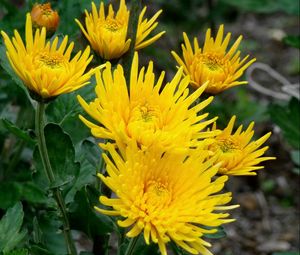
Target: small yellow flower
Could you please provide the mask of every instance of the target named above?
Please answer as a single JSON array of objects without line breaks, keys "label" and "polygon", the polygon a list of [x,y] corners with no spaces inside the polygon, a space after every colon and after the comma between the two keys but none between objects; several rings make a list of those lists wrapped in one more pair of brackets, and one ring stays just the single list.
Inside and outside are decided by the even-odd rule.
[{"label": "small yellow flower", "polygon": [[58,26],[59,22],[59,16],[57,12],[53,10],[52,10],[50,2],[45,4],[35,4],[32,9],[31,14],[30,12],[33,25],[34,26],[32,27],[39,28],[45,27],[47,32],[51,33],[55,32]]},{"label": "small yellow flower", "polygon": [[245,81],[238,81],[247,67],[248,67],[256,60],[254,59],[247,62],[249,55],[240,60],[240,53],[237,49],[242,39],[241,35],[227,52],[227,49],[231,35],[229,32],[223,40],[224,27],[222,24],[218,31],[216,38],[211,37],[211,29],[207,30],[203,49],[199,48],[197,38],[194,38],[194,50],[185,32],[183,33],[184,43],[182,46],[183,58],[180,58],[173,50],[172,53],[173,57],[175,58],[179,66],[183,66],[185,74],[191,76],[191,85],[196,88],[202,86],[205,82],[209,81],[209,85],[206,89],[206,93],[217,94],[231,87],[248,83]]},{"label": "small yellow flower", "polygon": [[92,102],[88,104],[79,95],[78,98],[80,103],[85,110],[92,118],[99,123],[95,124],[80,116],[80,119],[90,128],[93,135],[98,138],[113,140],[121,147],[124,146],[131,140],[137,141],[142,149],[155,145],[157,147],[162,149],[185,150],[192,147],[196,147],[200,139],[214,136],[219,131],[207,132],[205,128],[217,118],[205,120],[208,114],[198,114],[212,101],[213,96],[198,104],[194,104],[203,91],[205,87],[200,88],[190,95],[188,90],[189,80],[188,76],[182,79],[183,69],[179,70],[171,82],[163,86],[164,72],[163,72],[156,83],[153,68],[153,64],[151,61],[147,69],[143,68],[138,72],[138,56],[136,52],[133,61],[131,71],[131,75],[128,94],[126,81],[124,75],[122,66],[118,65],[116,69],[112,70],[109,61],[102,73],[96,71],[96,90],[97,98]]},{"label": "small yellow flower", "polygon": [[[76,18],[76,21],[93,49],[103,58],[107,60],[119,58],[128,51],[130,45],[131,39],[127,39],[127,35],[129,16],[130,15],[124,0],[120,0],[120,4],[119,9],[115,15],[112,5],[109,5],[108,14],[105,16],[104,4],[102,1],[98,12],[94,2],[92,2],[92,12],[88,13],[86,9],[85,11],[86,16],[85,21],[86,29]],[[162,11],[157,12],[149,21],[143,18],[147,8],[145,6],[139,16],[135,47],[136,50],[141,49],[151,44],[162,36],[166,32],[162,32],[148,39],[145,38],[155,29],[158,24],[156,20]]]},{"label": "small yellow flower", "polygon": [[51,43],[46,41],[46,30],[44,26],[41,30],[37,29],[33,38],[31,16],[27,13],[25,34],[26,43],[25,46],[18,32],[15,30],[14,36],[11,40],[5,32],[1,31],[7,51],[7,56],[13,69],[31,92],[38,97],[43,99],[47,99],[76,90],[89,83],[90,76],[94,73],[94,69],[84,73],[92,58],[89,47],[82,53],[78,52],[74,58],[70,59],[72,50],[74,46],[73,42],[66,48],[68,41],[68,36],[65,36],[58,47],[58,36]]},{"label": "small yellow flower", "polygon": [[218,169],[220,174],[233,175],[256,175],[255,171],[265,167],[258,165],[263,161],[275,159],[274,157],[261,157],[269,147],[267,146],[260,148],[265,141],[271,136],[271,132],[266,134],[258,140],[252,141],[251,140],[254,134],[253,128],[254,126],[254,122],[251,123],[245,131],[242,131],[243,125],[239,126],[237,130],[233,133],[233,129],[236,117],[233,116],[227,126],[222,132],[222,133],[216,136],[215,141],[210,147],[213,152],[220,153],[219,162],[222,162],[222,166]]},{"label": "small yellow flower", "polygon": [[141,151],[136,144],[132,143],[125,150],[121,149],[120,156],[112,144],[107,145],[110,157],[105,154],[103,156],[106,163],[108,176],[98,174],[102,181],[115,193],[116,197],[112,198],[101,196],[100,201],[103,205],[112,207],[112,210],[95,207],[98,212],[108,215],[122,217],[117,223],[121,227],[130,228],[126,235],[131,238],[138,236],[142,231],[146,244],[157,243],[162,255],[167,255],[166,244],[171,241],[192,254],[213,255],[206,249],[212,245],[202,239],[204,233],[216,233],[216,228],[222,224],[232,222],[232,219],[225,219],[230,215],[226,213],[220,211],[236,208],[238,206],[223,206],[231,200],[231,193],[215,194],[221,190],[228,176],[222,176],[218,178],[213,178],[218,170],[218,165],[214,165],[215,157],[206,162],[208,152],[202,149],[190,151],[190,154],[176,155],[168,152],[162,153],[154,150]]}]

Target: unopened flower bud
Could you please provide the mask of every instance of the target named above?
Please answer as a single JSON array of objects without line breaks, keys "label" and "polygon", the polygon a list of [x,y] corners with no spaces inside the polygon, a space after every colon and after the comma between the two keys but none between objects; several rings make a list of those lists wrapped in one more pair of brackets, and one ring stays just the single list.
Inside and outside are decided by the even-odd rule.
[{"label": "unopened flower bud", "polygon": [[47,3],[43,4],[35,4],[32,9],[31,14],[32,21],[34,29],[35,28],[40,28],[45,27],[47,31],[47,35],[50,36],[55,32],[58,26],[59,22],[59,16],[57,12],[51,9],[51,5],[50,3]]}]

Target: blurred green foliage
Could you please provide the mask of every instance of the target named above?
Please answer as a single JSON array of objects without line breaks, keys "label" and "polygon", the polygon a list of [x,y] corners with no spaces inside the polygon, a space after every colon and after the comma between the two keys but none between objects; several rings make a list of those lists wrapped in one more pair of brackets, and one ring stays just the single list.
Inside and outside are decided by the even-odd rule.
[{"label": "blurred green foliage", "polygon": [[282,105],[277,104],[273,104],[269,107],[269,111],[272,119],[274,123],[278,125],[281,129],[285,138],[290,144],[294,148],[299,150],[300,148],[300,113],[299,102],[296,98],[292,98],[289,102],[288,104]]},{"label": "blurred green foliage", "polygon": [[283,42],[288,45],[293,47],[296,48],[300,49],[300,37],[299,35],[297,36],[287,36],[283,38]]},{"label": "blurred green foliage", "polygon": [[278,252],[271,254],[274,255],[299,255],[299,252],[295,251],[290,251],[288,252]]},{"label": "blurred green foliage", "polygon": [[289,0],[279,0],[275,1],[271,0],[221,0],[221,2],[235,7],[241,10],[245,11],[249,11],[259,13],[265,13],[265,14],[277,12],[282,12],[293,15],[299,15],[299,1]]}]

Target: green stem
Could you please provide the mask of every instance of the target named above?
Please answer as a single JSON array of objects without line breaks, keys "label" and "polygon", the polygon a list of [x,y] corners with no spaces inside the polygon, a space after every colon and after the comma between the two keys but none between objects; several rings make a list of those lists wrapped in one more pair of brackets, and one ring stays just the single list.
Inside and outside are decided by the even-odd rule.
[{"label": "green stem", "polygon": [[139,235],[131,239],[129,243],[125,253],[124,255],[132,255],[136,244],[138,240],[139,236]]},{"label": "green stem", "polygon": [[129,88],[130,78],[130,71],[135,49],[136,37],[137,32],[139,15],[141,10],[141,0],[131,0],[131,4],[130,13],[128,24],[127,39],[131,39],[130,47],[123,59],[123,64],[124,72],[126,79],[127,85]]},{"label": "green stem", "polygon": [[214,0],[207,0],[207,4],[209,15],[209,21],[212,34],[212,36],[215,36],[216,34],[216,27],[215,20],[213,16],[215,5]]},{"label": "green stem", "polygon": [[[49,157],[45,138],[44,129],[45,124],[44,122],[45,108],[46,104],[42,102],[38,102],[36,112],[35,120],[35,124],[37,139],[38,147],[42,162],[46,175],[51,186],[55,182],[55,178],[50,161]],[[65,240],[67,247],[68,254],[75,255],[77,254],[75,246],[71,235],[70,226],[67,214],[66,206],[61,192],[58,187],[56,187],[51,189],[52,192],[60,211],[62,217],[63,227],[63,232]]]}]

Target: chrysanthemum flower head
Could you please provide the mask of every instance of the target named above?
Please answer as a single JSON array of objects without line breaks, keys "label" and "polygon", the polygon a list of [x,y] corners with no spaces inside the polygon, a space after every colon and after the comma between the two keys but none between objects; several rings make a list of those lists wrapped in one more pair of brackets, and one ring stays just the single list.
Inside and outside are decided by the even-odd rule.
[{"label": "chrysanthemum flower head", "polygon": [[237,51],[239,45],[242,39],[242,35],[238,38],[228,51],[227,48],[232,34],[228,33],[223,40],[224,26],[221,24],[215,39],[211,35],[211,29],[207,30],[203,48],[199,47],[197,38],[194,38],[194,49],[192,46],[185,32],[183,33],[184,43],[182,46],[182,51],[183,57],[181,58],[172,50],[172,54],[176,60],[179,66],[183,66],[186,74],[191,76],[191,85],[197,88],[209,80],[209,84],[206,89],[206,93],[217,94],[231,87],[248,83],[245,81],[238,81],[247,67],[251,65],[256,60],[254,59],[247,62],[249,55],[240,60],[240,51]]},{"label": "chrysanthemum flower head", "polygon": [[[86,9],[85,12],[86,15],[85,22],[86,29],[76,18],[76,21],[93,49],[103,58],[107,60],[119,58],[128,51],[132,39],[127,39],[127,34],[129,18],[130,13],[129,12],[126,5],[125,0],[120,0],[119,8],[116,15],[111,4],[109,5],[108,14],[105,14],[104,4],[102,1],[98,12],[94,2],[92,2],[92,11],[90,14]],[[162,36],[166,32],[162,32],[152,37],[145,39],[155,29],[158,24],[156,20],[162,11],[157,12],[150,20],[144,19],[143,18],[146,11],[146,6],[139,15],[138,25],[136,37],[135,48],[137,50],[141,49],[151,44]]]},{"label": "chrysanthemum flower head", "polygon": [[76,90],[89,83],[90,76],[94,73],[93,68],[85,74],[85,71],[92,58],[89,47],[87,47],[83,53],[79,52],[71,60],[71,53],[74,46],[73,41],[67,48],[68,36],[64,37],[58,47],[58,36],[51,43],[46,41],[46,30],[44,26],[41,30],[37,29],[34,36],[32,30],[32,23],[30,14],[27,14],[26,25],[26,43],[24,44],[18,32],[15,29],[14,36],[11,40],[4,31],[1,31],[7,51],[7,56],[13,69],[29,90],[34,94],[43,99],[47,99]]},{"label": "chrysanthemum flower head", "polygon": [[222,166],[218,169],[220,174],[231,175],[256,175],[256,171],[265,167],[258,165],[263,161],[275,159],[274,157],[263,157],[263,155],[269,147],[267,146],[260,148],[263,144],[270,136],[271,132],[266,134],[257,140],[251,141],[253,137],[254,133],[253,129],[254,125],[254,122],[251,123],[245,131],[243,131],[243,127],[241,124],[233,134],[233,129],[236,117],[234,115],[229,122],[227,126],[222,132],[222,133],[216,136],[215,141],[210,147],[211,150],[216,153],[220,153],[218,161],[222,162]]},{"label": "chrysanthemum flower head", "polygon": [[179,69],[171,82],[163,86],[164,71],[160,76],[156,82],[153,70],[153,63],[150,62],[147,69],[143,67],[139,72],[138,65],[138,56],[136,52],[133,60],[129,88],[129,94],[122,66],[118,65],[116,69],[112,70],[110,62],[108,62],[102,72],[96,72],[96,78],[97,84],[95,89],[97,97],[94,101],[88,104],[84,99],[78,96],[79,102],[85,110],[93,119],[97,121],[97,125],[91,122],[82,116],[80,118],[91,130],[92,134],[98,138],[107,139],[115,141],[120,147],[125,146],[131,140],[137,141],[142,149],[150,147],[154,145],[158,148],[162,148],[176,151],[185,150],[191,147],[196,147],[200,139],[214,136],[218,131],[206,132],[207,126],[217,118],[207,119],[208,114],[200,112],[214,99],[211,97],[197,104],[196,101],[203,91],[205,87],[200,88],[190,95],[188,87],[189,83],[189,76],[183,77],[183,70]]},{"label": "chrysanthemum flower head", "polygon": [[233,221],[232,219],[225,219],[230,215],[221,211],[234,208],[237,206],[225,206],[231,199],[231,193],[215,194],[221,190],[227,179],[227,175],[212,180],[218,170],[218,165],[214,164],[215,157],[207,161],[208,151],[202,149],[191,151],[187,154],[176,155],[168,152],[163,153],[153,149],[145,151],[140,150],[136,144],[132,143],[118,153],[113,145],[107,145],[110,156],[103,155],[106,163],[108,176],[98,174],[102,181],[114,192],[116,197],[112,198],[101,196],[99,201],[104,205],[109,206],[112,210],[95,207],[98,212],[108,215],[122,217],[118,222],[119,226],[130,229],[127,233],[127,237],[135,237],[142,233],[147,244],[151,242],[157,243],[162,255],[167,255],[166,244],[171,241],[192,254],[199,254],[212,255],[206,248],[211,245],[202,239],[204,233],[216,233],[216,228],[222,224]]}]

